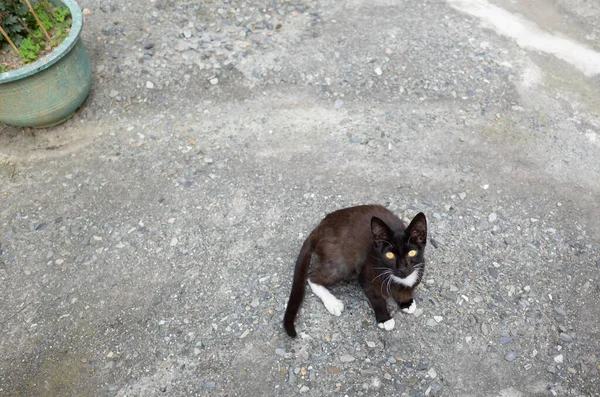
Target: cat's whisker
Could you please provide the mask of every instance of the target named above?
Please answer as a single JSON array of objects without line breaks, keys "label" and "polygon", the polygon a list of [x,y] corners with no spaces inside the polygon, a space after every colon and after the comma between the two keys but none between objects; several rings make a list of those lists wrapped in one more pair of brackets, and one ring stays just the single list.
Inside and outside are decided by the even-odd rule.
[{"label": "cat's whisker", "polygon": [[[384,281],[382,285],[382,286],[385,285],[386,287],[386,291],[387,289],[387,285],[390,278],[390,276],[388,276]],[[382,292],[382,296],[385,296],[385,292],[383,290]]]},{"label": "cat's whisker", "polygon": [[383,286],[385,282],[385,279],[383,279],[381,284],[380,285],[380,289],[381,295],[385,294],[383,292]]},{"label": "cat's whisker", "polygon": [[374,278],[373,278],[372,282],[373,282],[378,278],[387,274],[386,272],[383,272],[381,273],[377,276]]}]

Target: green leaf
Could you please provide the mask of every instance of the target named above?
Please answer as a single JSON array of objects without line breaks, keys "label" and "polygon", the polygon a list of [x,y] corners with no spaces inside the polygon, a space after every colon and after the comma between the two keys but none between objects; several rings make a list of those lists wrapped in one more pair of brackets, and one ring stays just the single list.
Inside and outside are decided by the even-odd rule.
[{"label": "green leaf", "polygon": [[68,8],[66,7],[59,7],[55,9],[53,14],[54,18],[57,22],[61,23],[65,22],[65,21],[67,17],[70,13]]},{"label": "green leaf", "polygon": [[35,60],[40,50],[40,45],[35,42],[31,37],[28,37],[23,39],[19,47],[19,56],[23,62],[28,63]]}]

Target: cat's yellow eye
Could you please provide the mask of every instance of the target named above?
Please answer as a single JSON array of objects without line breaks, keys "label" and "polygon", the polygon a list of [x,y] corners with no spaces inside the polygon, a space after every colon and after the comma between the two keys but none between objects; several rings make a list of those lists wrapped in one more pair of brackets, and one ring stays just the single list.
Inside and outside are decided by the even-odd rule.
[{"label": "cat's yellow eye", "polygon": [[391,259],[392,259],[396,256],[391,252],[388,252],[385,254],[386,258]]},{"label": "cat's yellow eye", "polygon": [[417,251],[415,250],[411,250],[408,252],[408,256],[410,257],[414,257],[417,253]]}]

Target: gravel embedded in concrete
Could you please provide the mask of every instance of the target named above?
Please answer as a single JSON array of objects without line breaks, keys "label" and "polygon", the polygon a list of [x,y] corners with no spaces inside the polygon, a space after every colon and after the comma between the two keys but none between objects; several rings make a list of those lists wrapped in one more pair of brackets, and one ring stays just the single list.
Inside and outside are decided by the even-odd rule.
[{"label": "gravel embedded in concrete", "polygon": [[[333,1],[266,2],[213,0],[203,2],[80,0],[86,10],[83,37],[93,65],[93,91],[83,107],[67,123],[43,131],[0,126],[0,390],[0,395],[182,396],[197,395],[406,395],[535,395],[593,396],[599,388],[599,236],[600,80],[551,55],[531,50],[482,26],[478,18],[458,11],[445,2]],[[408,220],[419,211],[427,213],[430,230],[425,277],[416,294],[417,311],[411,316],[394,308],[395,329],[389,333],[377,328],[371,309],[354,281],[331,289],[347,308],[340,317],[332,317],[309,290],[297,320],[298,339],[290,340],[280,326],[301,241],[328,211],[367,202],[379,202]],[[550,34],[557,32],[598,52],[600,11],[593,2],[560,1],[535,7],[501,0],[493,3],[532,21]]]}]

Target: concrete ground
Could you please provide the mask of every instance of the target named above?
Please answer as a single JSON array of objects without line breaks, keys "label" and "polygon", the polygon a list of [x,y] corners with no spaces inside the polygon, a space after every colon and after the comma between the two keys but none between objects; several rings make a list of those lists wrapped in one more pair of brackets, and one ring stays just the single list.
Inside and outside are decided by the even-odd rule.
[{"label": "concrete ground", "polygon": [[[503,0],[345,1],[171,0],[80,0],[86,14],[83,38],[94,66],[94,84],[89,99],[71,120],[53,129],[31,131],[0,125],[0,396],[392,396],[600,396],[600,62],[600,7],[597,2],[580,0],[512,2]],[[395,312],[396,330],[379,330],[366,300],[354,281],[332,290],[347,306],[341,317],[331,317],[316,297],[308,293],[297,320],[298,340],[290,340],[280,326],[301,241],[328,211],[360,203],[381,203],[408,220],[420,210],[428,214],[429,228],[425,281],[418,289],[416,315]]]}]

